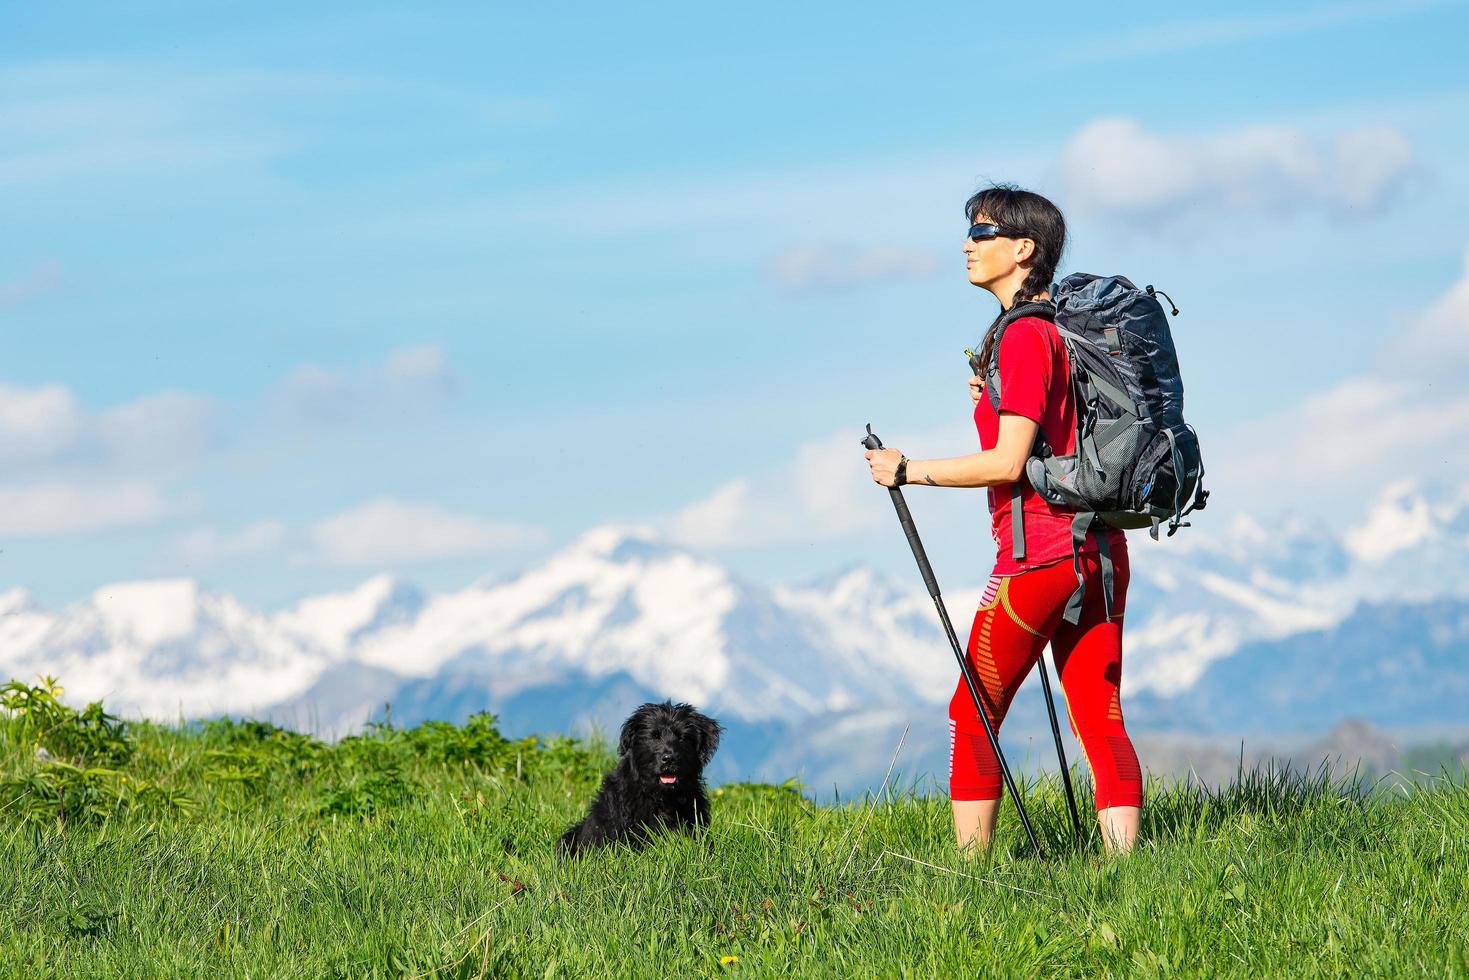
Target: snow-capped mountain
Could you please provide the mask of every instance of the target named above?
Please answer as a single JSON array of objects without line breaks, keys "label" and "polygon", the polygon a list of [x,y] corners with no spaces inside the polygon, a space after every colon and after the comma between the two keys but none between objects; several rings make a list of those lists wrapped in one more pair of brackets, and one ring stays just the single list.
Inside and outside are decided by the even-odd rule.
[{"label": "snow-capped mountain", "polygon": [[1166,698],[1194,688],[1212,663],[1229,658],[1248,644],[1270,644],[1300,635],[1328,634],[1365,603],[1396,609],[1442,599],[1469,599],[1469,487],[1427,493],[1406,482],[1387,485],[1358,525],[1341,530],[1297,517],[1265,524],[1237,516],[1226,532],[1185,537],[1154,546],[1143,534],[1130,537],[1134,576],[1127,620],[1125,689],[1131,693],[1149,692]]},{"label": "snow-capped mountain", "polygon": [[[898,718],[939,719],[957,674],[929,598],[917,583],[895,585],[859,567],[801,585],[762,586],[743,580],[714,560],[671,545],[646,529],[603,526],[521,575],[431,596],[389,577],[372,578],[349,592],[312,597],[285,611],[264,614],[184,580],[112,584],[58,613],[41,609],[21,589],[0,595],[0,674],[21,678],[57,674],[78,702],[102,697],[116,711],[160,717],[264,713],[340,735],[389,703],[400,722],[494,710],[511,730],[561,731],[596,722],[607,728],[643,698],[672,697],[701,705],[742,733],[743,754],[790,750],[788,733],[803,730],[826,741],[867,717],[891,729]],[[1382,723],[1465,722],[1461,694],[1469,694],[1469,494],[1392,485],[1355,527],[1335,531],[1300,519],[1266,524],[1239,518],[1224,533],[1189,532],[1156,545],[1141,534],[1131,537],[1133,578],[1128,601],[1124,702],[1132,724],[1215,731],[1282,731],[1353,715]],[[945,595],[955,626],[965,634],[983,583]],[[1026,694],[1016,706],[1013,729],[1043,718],[1039,698]]]},{"label": "snow-capped mountain", "polygon": [[47,674],[59,676],[75,700],[105,699],[116,710],[165,719],[268,704],[302,690],[332,663],[332,654],[273,619],[248,609],[234,599],[205,592],[193,581],[167,580],[113,584],[98,589],[90,598],[59,613],[40,609],[22,589],[0,595],[0,673],[24,680]]},{"label": "snow-capped mountain", "polygon": [[[408,678],[429,678],[446,673],[492,679],[502,691],[541,685],[551,678],[580,674],[596,679],[622,673],[643,687],[751,720],[787,718],[885,700],[922,698],[924,636],[888,622],[857,645],[834,643],[826,621],[806,608],[801,590],[769,590],[741,581],[716,563],[672,547],[643,529],[603,528],[593,531],[539,567],[509,581],[427,599],[416,616],[377,628],[337,652]],[[861,585],[843,581],[836,586],[837,596]]]}]

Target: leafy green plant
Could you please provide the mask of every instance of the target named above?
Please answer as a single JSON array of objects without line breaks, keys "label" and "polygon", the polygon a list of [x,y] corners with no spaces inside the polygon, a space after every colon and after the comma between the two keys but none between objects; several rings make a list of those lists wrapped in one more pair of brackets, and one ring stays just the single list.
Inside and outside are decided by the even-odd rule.
[{"label": "leafy green plant", "polygon": [[80,763],[116,767],[125,765],[133,755],[134,745],[125,722],[105,711],[100,701],[92,702],[80,713],[59,700],[63,690],[55,677],[46,676],[35,686],[12,680],[0,688],[0,706],[5,716],[0,728],[6,740]]},{"label": "leafy green plant", "polygon": [[496,715],[480,712],[473,714],[461,727],[442,721],[428,721],[401,733],[407,747],[416,756],[430,762],[473,764],[490,768],[502,768],[507,760],[512,760],[516,751],[534,751],[535,738],[511,742],[498,731]]},{"label": "leafy green plant", "polygon": [[188,795],[170,790],[154,782],[113,769],[98,767],[84,768],[61,761],[48,761],[28,774],[0,782],[0,811],[25,821],[65,825],[98,823],[120,815],[139,814],[152,817],[193,809],[197,802]]},{"label": "leafy green plant", "polygon": [[763,801],[810,806],[814,806],[803,794],[803,784],[797,779],[791,778],[778,785],[746,782],[724,784],[714,789],[710,794],[713,799],[728,802],[737,801]]},{"label": "leafy green plant", "polygon": [[321,795],[316,806],[316,811],[320,816],[371,817],[398,806],[407,798],[409,787],[401,772],[395,769],[390,769],[355,775],[340,784],[328,787]]}]

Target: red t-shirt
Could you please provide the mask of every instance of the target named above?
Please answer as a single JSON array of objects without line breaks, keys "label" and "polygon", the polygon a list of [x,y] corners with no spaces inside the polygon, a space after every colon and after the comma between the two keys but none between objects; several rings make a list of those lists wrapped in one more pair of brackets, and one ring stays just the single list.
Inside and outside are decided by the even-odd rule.
[{"label": "red t-shirt", "polygon": [[[1007,327],[999,348],[1000,410],[1016,413],[1039,423],[1049,445],[1059,456],[1075,452],[1075,405],[1069,383],[1069,365],[1066,351],[1054,324],[1039,317],[1024,317]],[[1075,512],[1053,505],[1035,493],[1027,478],[1021,476],[1021,501],[1024,514],[1025,559],[1017,562],[1013,557],[1010,482],[989,487],[992,533],[997,546],[997,561],[994,574],[1005,576],[1072,557],[1071,522]],[[993,449],[998,439],[999,416],[986,392],[975,406],[974,418],[982,450]],[[1111,528],[1108,542],[1113,553],[1126,546],[1124,532]],[[1097,551],[1096,541],[1089,534],[1081,551]]]}]

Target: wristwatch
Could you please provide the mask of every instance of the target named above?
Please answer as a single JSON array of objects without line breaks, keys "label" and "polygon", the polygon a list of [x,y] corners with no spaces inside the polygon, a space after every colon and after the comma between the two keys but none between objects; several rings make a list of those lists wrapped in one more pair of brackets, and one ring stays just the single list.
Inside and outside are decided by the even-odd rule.
[{"label": "wristwatch", "polygon": [[907,465],[909,461],[908,457],[900,454],[900,459],[895,471],[895,486],[902,486],[907,484]]}]

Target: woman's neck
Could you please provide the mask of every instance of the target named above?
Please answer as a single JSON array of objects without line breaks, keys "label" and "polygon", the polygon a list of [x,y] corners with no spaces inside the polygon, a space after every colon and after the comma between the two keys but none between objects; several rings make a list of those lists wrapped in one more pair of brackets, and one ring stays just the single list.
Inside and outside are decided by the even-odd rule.
[{"label": "woman's neck", "polygon": [[1032,298],[1016,298],[1009,304],[1002,303],[1002,311],[1008,311],[1014,306],[1030,302],[1043,301],[1049,301],[1051,297],[1048,290],[1043,290],[1040,294]]},{"label": "woman's neck", "polygon": [[[1027,266],[1016,266],[1000,280],[986,284],[986,288],[1001,302],[1002,310],[1008,310],[1017,302],[1031,302],[1032,298],[1016,296],[1024,288],[1031,269]],[[1043,289],[1038,298],[1049,298],[1049,293]]]}]

